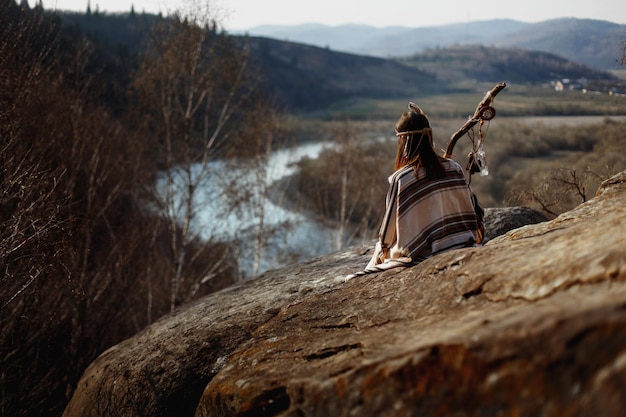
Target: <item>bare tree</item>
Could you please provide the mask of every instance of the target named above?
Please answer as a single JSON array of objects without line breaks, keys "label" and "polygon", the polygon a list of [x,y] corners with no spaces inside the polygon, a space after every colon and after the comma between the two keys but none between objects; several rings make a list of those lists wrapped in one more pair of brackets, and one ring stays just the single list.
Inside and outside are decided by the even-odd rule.
[{"label": "bare tree", "polygon": [[378,155],[379,144],[367,142],[350,121],[346,120],[334,126],[329,132],[333,146],[321,154],[318,160],[304,160],[299,163],[298,187],[312,211],[319,215],[321,220],[329,226],[333,235],[329,237],[330,247],[337,250],[360,239],[369,239],[373,237],[373,230],[381,215],[384,208],[384,196],[387,185],[384,179],[389,174],[385,166],[380,164],[380,160],[385,160]]},{"label": "bare tree", "polygon": [[554,169],[542,176],[542,180],[536,184],[530,179],[525,180],[523,185],[518,185],[506,195],[505,203],[515,205],[522,204],[537,208],[550,217],[554,217],[587,201],[589,197],[589,193],[596,189],[601,182],[612,175],[611,167],[606,167],[606,173],[602,174],[594,171],[588,167],[582,170],[561,167],[563,168]]},{"label": "bare tree", "polygon": [[247,203],[250,207],[254,221],[251,232],[252,236],[252,266],[250,272],[250,276],[256,276],[259,272],[263,255],[263,250],[269,239],[268,229],[272,228],[268,221],[267,204],[270,184],[268,179],[269,161],[273,149],[274,135],[273,123],[274,125],[276,115],[271,112],[260,112],[264,117],[267,122],[266,128],[258,130],[255,134],[258,138],[256,142],[258,148],[253,157],[247,160],[246,166],[250,168],[251,176],[249,177],[250,183],[246,185],[251,189]]},{"label": "bare tree", "polygon": [[[206,15],[187,13],[160,22],[155,26],[135,82],[144,106],[151,111],[152,136],[156,139],[155,149],[162,164],[162,176],[154,193],[154,205],[166,221],[169,232],[170,256],[172,260],[170,278],[170,309],[190,298],[203,285],[228,265],[227,260],[233,253],[224,252],[222,259],[217,259],[198,275],[184,272],[206,247],[226,238],[210,227],[216,226],[249,197],[234,177],[239,171],[230,169],[224,160],[236,158],[250,159],[251,155],[259,161],[266,161],[271,147],[271,129],[266,122],[262,129],[250,128],[251,118],[246,116],[246,111],[257,111],[255,90],[256,74],[248,65],[248,51],[245,44],[219,31],[216,21],[207,22]],[[198,217],[210,210],[214,224],[199,225]],[[263,149],[258,147],[259,140],[266,145]],[[182,288],[187,288],[186,294],[181,293]],[[257,213],[261,218],[261,230],[263,213]]]},{"label": "bare tree", "polygon": [[[133,197],[138,174],[143,176],[142,151],[135,147],[137,138],[90,98],[88,88],[69,89],[70,70],[58,64],[55,29],[38,11],[20,13],[11,1],[1,1],[0,7],[0,191],[0,334],[0,360],[3,364],[0,380],[0,413],[4,415],[38,415],[58,412],[85,367],[101,351],[144,325],[126,326],[134,308],[130,291],[141,271],[142,231],[149,221],[141,212]],[[80,71],[84,56],[71,63]]]},{"label": "bare tree", "polygon": [[[169,76],[156,49],[149,53],[158,65],[142,68],[146,89],[143,97],[157,106],[134,106],[133,122],[112,116],[112,112],[100,103],[96,90],[106,87],[96,73],[86,73],[86,68],[96,66],[90,55],[95,49],[84,39],[61,52],[57,50],[58,29],[37,10],[24,11],[11,0],[0,0],[0,221],[0,363],[0,415],[26,415],[59,414],[83,370],[100,352],[134,333],[171,308],[172,299],[187,300],[219,287],[234,268],[227,245],[219,242],[208,244],[192,224],[194,212],[165,227],[154,211],[146,210],[145,186],[155,182],[154,158],[171,174],[171,191],[179,185],[178,179],[190,179],[183,188],[195,192],[200,183],[194,183],[202,169],[214,171],[215,159],[230,153],[242,139],[226,126],[236,117],[243,120],[235,110],[251,93],[245,60],[239,60],[243,47],[218,34],[213,25],[203,25],[205,40],[200,50],[168,57],[189,69],[200,63],[184,77]],[[179,250],[181,241],[185,242],[181,268],[170,261],[172,248]],[[220,66],[196,58],[210,47]],[[185,35],[194,40],[198,33],[193,29],[175,31],[180,42]],[[169,147],[165,147],[145,141],[147,129]],[[173,273],[179,273],[178,287],[171,287]],[[187,170],[179,161],[188,161],[194,165]],[[188,29],[180,19],[178,29]],[[143,108],[153,112],[142,117]],[[160,200],[150,200],[154,209]],[[175,244],[163,244],[174,238]],[[195,277],[184,282],[183,277]]]},{"label": "bare tree", "polygon": [[[358,143],[359,139],[351,127],[349,120],[346,120],[337,130],[334,136],[338,158],[337,171],[339,179],[339,203],[336,209],[336,230],[334,248],[337,250],[343,249],[345,241],[352,241],[354,236],[347,237],[355,208],[363,193],[371,191],[371,187],[356,187],[355,177],[362,174],[357,168],[359,161],[364,158],[364,153],[363,144]],[[370,214],[366,213],[365,218]]]},{"label": "bare tree", "polygon": [[296,255],[295,250],[288,245],[288,235],[297,221],[295,215],[291,216],[282,206],[285,201],[286,189],[274,183],[277,178],[281,178],[283,167],[272,165],[272,157],[275,151],[289,152],[290,135],[283,127],[283,116],[265,100],[257,100],[254,109],[246,113],[245,130],[241,135],[247,138],[246,143],[247,154],[233,160],[235,167],[246,172],[237,181],[237,186],[230,189],[240,191],[232,197],[240,202],[245,217],[249,219],[238,233],[238,240],[241,251],[239,258],[245,266],[242,270],[242,275],[249,277],[257,276],[261,271],[292,258]]}]

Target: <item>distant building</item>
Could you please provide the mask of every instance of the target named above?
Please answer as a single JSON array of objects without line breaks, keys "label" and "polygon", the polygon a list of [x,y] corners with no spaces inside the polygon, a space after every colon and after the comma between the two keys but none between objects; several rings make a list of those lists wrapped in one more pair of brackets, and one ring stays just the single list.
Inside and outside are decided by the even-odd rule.
[{"label": "distant building", "polygon": [[559,91],[559,92],[564,90],[565,88],[564,84],[561,80],[557,80],[554,84],[554,87],[555,91]]},{"label": "distant building", "polygon": [[558,80],[553,83],[555,91],[574,90],[583,90],[587,80],[583,78],[575,81],[575,82],[567,78],[563,78],[565,79]]}]

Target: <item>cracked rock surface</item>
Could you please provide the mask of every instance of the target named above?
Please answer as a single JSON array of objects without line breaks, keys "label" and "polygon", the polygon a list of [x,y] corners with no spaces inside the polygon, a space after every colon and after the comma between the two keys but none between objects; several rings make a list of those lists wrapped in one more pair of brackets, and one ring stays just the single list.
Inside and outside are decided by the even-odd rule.
[{"label": "cracked rock surface", "polygon": [[[341,277],[362,267],[371,255],[368,248],[355,248],[273,272],[207,297],[163,319],[141,333],[104,353],[84,374],[64,416],[194,416],[622,416],[626,404],[626,171],[605,182],[594,199],[549,222],[527,225],[491,239],[485,246],[442,253],[412,268],[396,269],[343,282]],[[491,225],[487,211],[487,234]]]}]

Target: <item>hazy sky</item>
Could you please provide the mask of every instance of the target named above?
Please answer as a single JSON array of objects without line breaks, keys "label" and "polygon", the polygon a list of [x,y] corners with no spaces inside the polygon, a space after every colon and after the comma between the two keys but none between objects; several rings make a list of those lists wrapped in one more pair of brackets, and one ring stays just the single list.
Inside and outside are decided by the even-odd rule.
[{"label": "hazy sky", "polygon": [[[619,0],[443,0],[240,0],[209,0],[210,5],[221,11],[221,21],[228,30],[247,29],[258,25],[271,24],[292,25],[304,23],[321,23],[332,25],[351,23],[367,24],[379,27],[397,25],[401,26],[418,27],[500,18],[507,18],[528,22],[535,22],[562,17],[590,18],[626,24],[626,1]],[[92,10],[97,9],[108,12],[128,12],[132,4],[137,12],[163,13],[167,14],[183,4],[193,1],[206,4],[207,0],[90,0]],[[46,9],[72,10],[81,11],[86,10],[88,0],[42,0]],[[29,0],[32,6],[39,0]]]}]

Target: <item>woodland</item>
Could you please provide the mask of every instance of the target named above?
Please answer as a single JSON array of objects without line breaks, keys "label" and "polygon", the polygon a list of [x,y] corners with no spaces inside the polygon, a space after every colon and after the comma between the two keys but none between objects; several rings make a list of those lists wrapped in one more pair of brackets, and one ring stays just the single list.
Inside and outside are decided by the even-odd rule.
[{"label": "woodland", "polygon": [[[511,71],[481,71],[489,79],[462,76],[455,84],[436,71],[435,57],[391,60],[345,54],[273,40],[228,35],[200,4],[167,17],[134,13],[112,16],[96,12],[58,14],[11,0],[0,0],[0,268],[0,414],[19,416],[60,415],[85,369],[99,354],[182,305],[244,279],[252,279],[259,270],[263,250],[286,225],[267,222],[266,201],[271,200],[308,214],[337,231],[327,246],[330,251],[375,237],[395,147],[389,143],[395,118],[415,96],[435,122],[436,141],[442,146],[490,86]],[[545,68],[528,79],[517,78],[498,100],[498,118],[481,132],[487,135],[490,176],[473,178],[472,185],[484,206],[528,205],[552,217],[591,198],[601,180],[626,168],[625,133],[626,97],[606,92],[623,81],[614,75],[541,55]],[[273,151],[320,140],[332,145],[317,158],[297,161],[295,174],[276,184],[267,184],[268,160]],[[555,72],[566,76],[569,70],[596,82],[597,95],[565,90],[560,96],[547,86]],[[197,230],[198,194],[209,184],[215,187],[207,199],[221,202],[220,211],[212,212],[210,226]],[[567,125],[525,121],[528,116],[599,116],[593,124]],[[236,239],[224,237],[217,226],[246,212],[255,222],[235,231]],[[454,156],[463,164],[469,141],[460,142]],[[240,258],[246,258],[252,266],[248,276],[241,271]],[[299,260],[287,247],[283,252],[284,262]],[[534,54],[516,53],[508,57],[529,59]]]}]

